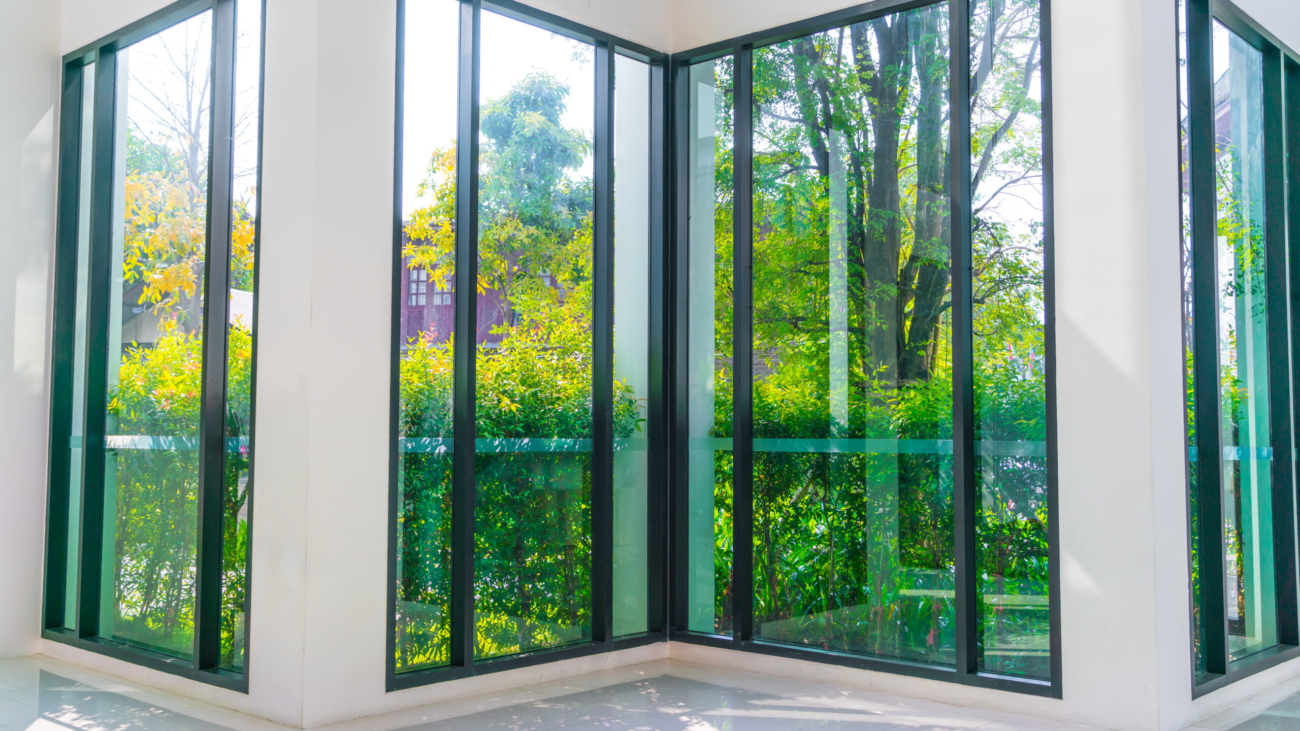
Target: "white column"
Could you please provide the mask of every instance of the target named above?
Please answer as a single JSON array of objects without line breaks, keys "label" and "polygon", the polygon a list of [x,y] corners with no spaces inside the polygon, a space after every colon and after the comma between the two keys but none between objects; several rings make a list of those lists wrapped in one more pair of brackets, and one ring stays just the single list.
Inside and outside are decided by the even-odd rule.
[{"label": "white column", "polygon": [[0,99],[4,110],[0,115],[0,220],[5,222],[0,241],[0,463],[4,467],[0,500],[0,656],[27,654],[36,650],[40,623],[46,491],[48,400],[48,337],[55,208],[54,181],[60,69],[58,42],[59,2],[7,2],[0,5],[0,69]]}]

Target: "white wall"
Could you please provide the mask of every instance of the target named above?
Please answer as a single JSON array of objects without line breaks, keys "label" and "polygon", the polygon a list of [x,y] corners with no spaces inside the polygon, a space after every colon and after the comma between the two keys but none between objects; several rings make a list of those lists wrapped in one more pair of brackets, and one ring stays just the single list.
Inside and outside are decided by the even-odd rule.
[{"label": "white wall", "polygon": [[672,17],[670,13],[670,0],[529,0],[526,4],[614,35],[668,53],[671,47]]},{"label": "white wall", "polygon": [[[1166,328],[1177,332],[1177,289],[1164,293],[1175,307],[1172,322],[1160,321],[1162,298],[1149,295],[1153,277],[1173,254],[1171,273],[1177,273],[1177,239],[1159,238],[1149,228],[1148,174],[1176,183],[1176,165],[1163,174],[1147,167],[1146,115],[1167,112],[1169,130],[1176,124],[1174,102],[1159,95],[1172,89],[1172,78],[1144,64],[1146,43],[1159,40],[1160,30],[1144,26],[1143,5],[1129,0],[1098,0],[1092,3],[1054,2],[1052,48],[1055,140],[1058,422],[1064,702],[1069,717],[1104,728],[1157,728],[1158,720],[1156,645],[1158,634],[1154,524],[1158,516],[1182,504],[1156,506],[1155,488],[1163,479],[1181,479],[1181,472],[1157,474],[1153,451],[1163,437],[1178,442],[1181,426],[1161,434],[1152,389],[1156,382],[1179,384],[1179,372],[1159,369],[1171,362],[1153,347],[1152,336]],[[1165,65],[1172,70],[1175,57],[1171,52]]]},{"label": "white wall", "polygon": [[49,311],[55,210],[54,177],[60,70],[58,43],[59,2],[0,3],[0,106],[0,267],[0,466],[0,489],[0,656],[27,654],[36,649],[40,626],[45,497]]}]

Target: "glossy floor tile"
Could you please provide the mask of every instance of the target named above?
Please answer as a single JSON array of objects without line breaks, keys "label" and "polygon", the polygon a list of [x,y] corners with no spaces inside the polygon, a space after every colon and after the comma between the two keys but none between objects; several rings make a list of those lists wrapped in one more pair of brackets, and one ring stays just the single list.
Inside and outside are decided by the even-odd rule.
[{"label": "glossy floor tile", "polygon": [[[853,731],[981,729],[985,731],[1025,731],[1068,728],[1050,721],[969,709],[860,690],[671,661],[661,661],[353,720],[333,727],[332,731],[669,731]],[[0,659],[0,731],[287,731],[286,727],[133,685],[44,658]]]},{"label": "glossy floor tile", "polygon": [[1201,720],[1189,727],[1184,731],[1300,731],[1300,678],[1293,678],[1237,704],[1232,707]]}]

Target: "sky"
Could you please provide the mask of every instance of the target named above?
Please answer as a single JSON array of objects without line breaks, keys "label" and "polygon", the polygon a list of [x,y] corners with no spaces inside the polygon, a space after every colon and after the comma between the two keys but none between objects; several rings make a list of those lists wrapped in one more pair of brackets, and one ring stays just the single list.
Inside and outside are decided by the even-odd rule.
[{"label": "sky", "polygon": [[[459,3],[454,0],[407,0],[406,17],[403,141],[403,217],[431,201],[417,199],[416,192],[434,150],[451,144],[456,138],[458,34]],[[534,71],[546,71],[571,87],[564,122],[565,126],[584,130],[590,138],[594,124],[594,47],[485,10],[481,17],[480,103],[505,95],[520,79]],[[590,157],[583,166],[590,175]]]},{"label": "sky", "polygon": [[[177,73],[177,64],[193,59],[197,77],[210,73],[211,33],[211,11],[206,11],[142,40],[127,49],[130,82],[128,86],[128,112],[131,122],[156,139],[164,136],[162,127],[153,116],[164,111],[157,99],[168,99],[173,106],[182,105],[186,96],[181,78]],[[234,186],[236,198],[247,201],[254,211],[256,201],[253,195],[257,169],[261,34],[261,0],[237,0],[236,93],[235,111]],[[209,107],[210,97],[202,103],[205,110]]]}]

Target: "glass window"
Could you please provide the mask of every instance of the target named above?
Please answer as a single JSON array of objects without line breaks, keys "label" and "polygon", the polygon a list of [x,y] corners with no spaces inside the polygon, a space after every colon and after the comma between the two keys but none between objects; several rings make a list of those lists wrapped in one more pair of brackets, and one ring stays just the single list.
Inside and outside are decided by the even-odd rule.
[{"label": "glass window", "polygon": [[734,62],[730,56],[692,66],[689,72],[689,159],[686,170],[689,199],[688,371],[685,380],[688,391],[687,449],[688,453],[687,497],[689,509],[685,552],[687,607],[686,628],[692,631],[729,635],[733,627],[732,391],[733,275],[733,166]]},{"label": "glass window", "polygon": [[93,417],[105,420],[104,556],[99,635],[113,640],[180,657],[193,657],[199,465],[197,443],[202,372],[204,272],[208,191],[211,43],[211,10],[119,51],[112,249],[107,363],[108,410]]},{"label": "glass window", "polygon": [[1217,20],[1212,22],[1215,90],[1216,249],[1219,308],[1220,436],[1224,453],[1221,468],[1224,527],[1229,661],[1236,661],[1277,645],[1277,612],[1272,523],[1272,440],[1270,427],[1266,272],[1267,260],[1264,238],[1263,54]]},{"label": "glass window", "polygon": [[452,441],[452,313],[425,310],[428,280],[449,290],[455,272],[456,154],[456,96],[460,4],[451,0],[406,0],[405,7],[402,188],[401,197],[404,237],[402,254],[409,281],[406,306],[402,308],[399,377],[398,533],[396,631],[396,673],[447,665],[450,661],[450,590]]},{"label": "glass window", "polygon": [[[592,236],[592,141],[594,126],[594,47],[485,10],[481,16],[479,271],[476,372],[475,621],[475,658],[484,659],[591,640]],[[557,286],[549,286],[543,276],[549,272]],[[521,62],[518,49],[527,49],[527,62]]]},{"label": "glass window", "polygon": [[1045,311],[1042,89],[1039,0],[975,1],[971,3],[971,124],[973,356],[974,365],[977,580],[979,669],[985,672],[1050,679],[1049,543]]},{"label": "glass window", "polygon": [[649,628],[648,522],[649,494],[649,431],[648,410],[650,358],[649,348],[650,260],[650,66],[625,56],[615,56],[614,137],[614,406],[613,489],[614,493],[613,618],[615,637],[643,633]]},{"label": "glass window", "polygon": [[251,461],[253,371],[252,366],[255,318],[260,162],[262,0],[236,0],[235,116],[233,142],[233,173],[227,357],[227,388],[224,486],[222,599],[221,604],[221,667],[238,673],[244,669],[250,539],[249,510],[252,496]]},{"label": "glass window", "polygon": [[942,664],[954,663],[951,297],[950,218],[948,214],[948,6],[939,4],[780,43],[754,51],[753,324],[754,494],[754,636],[827,650]]}]

